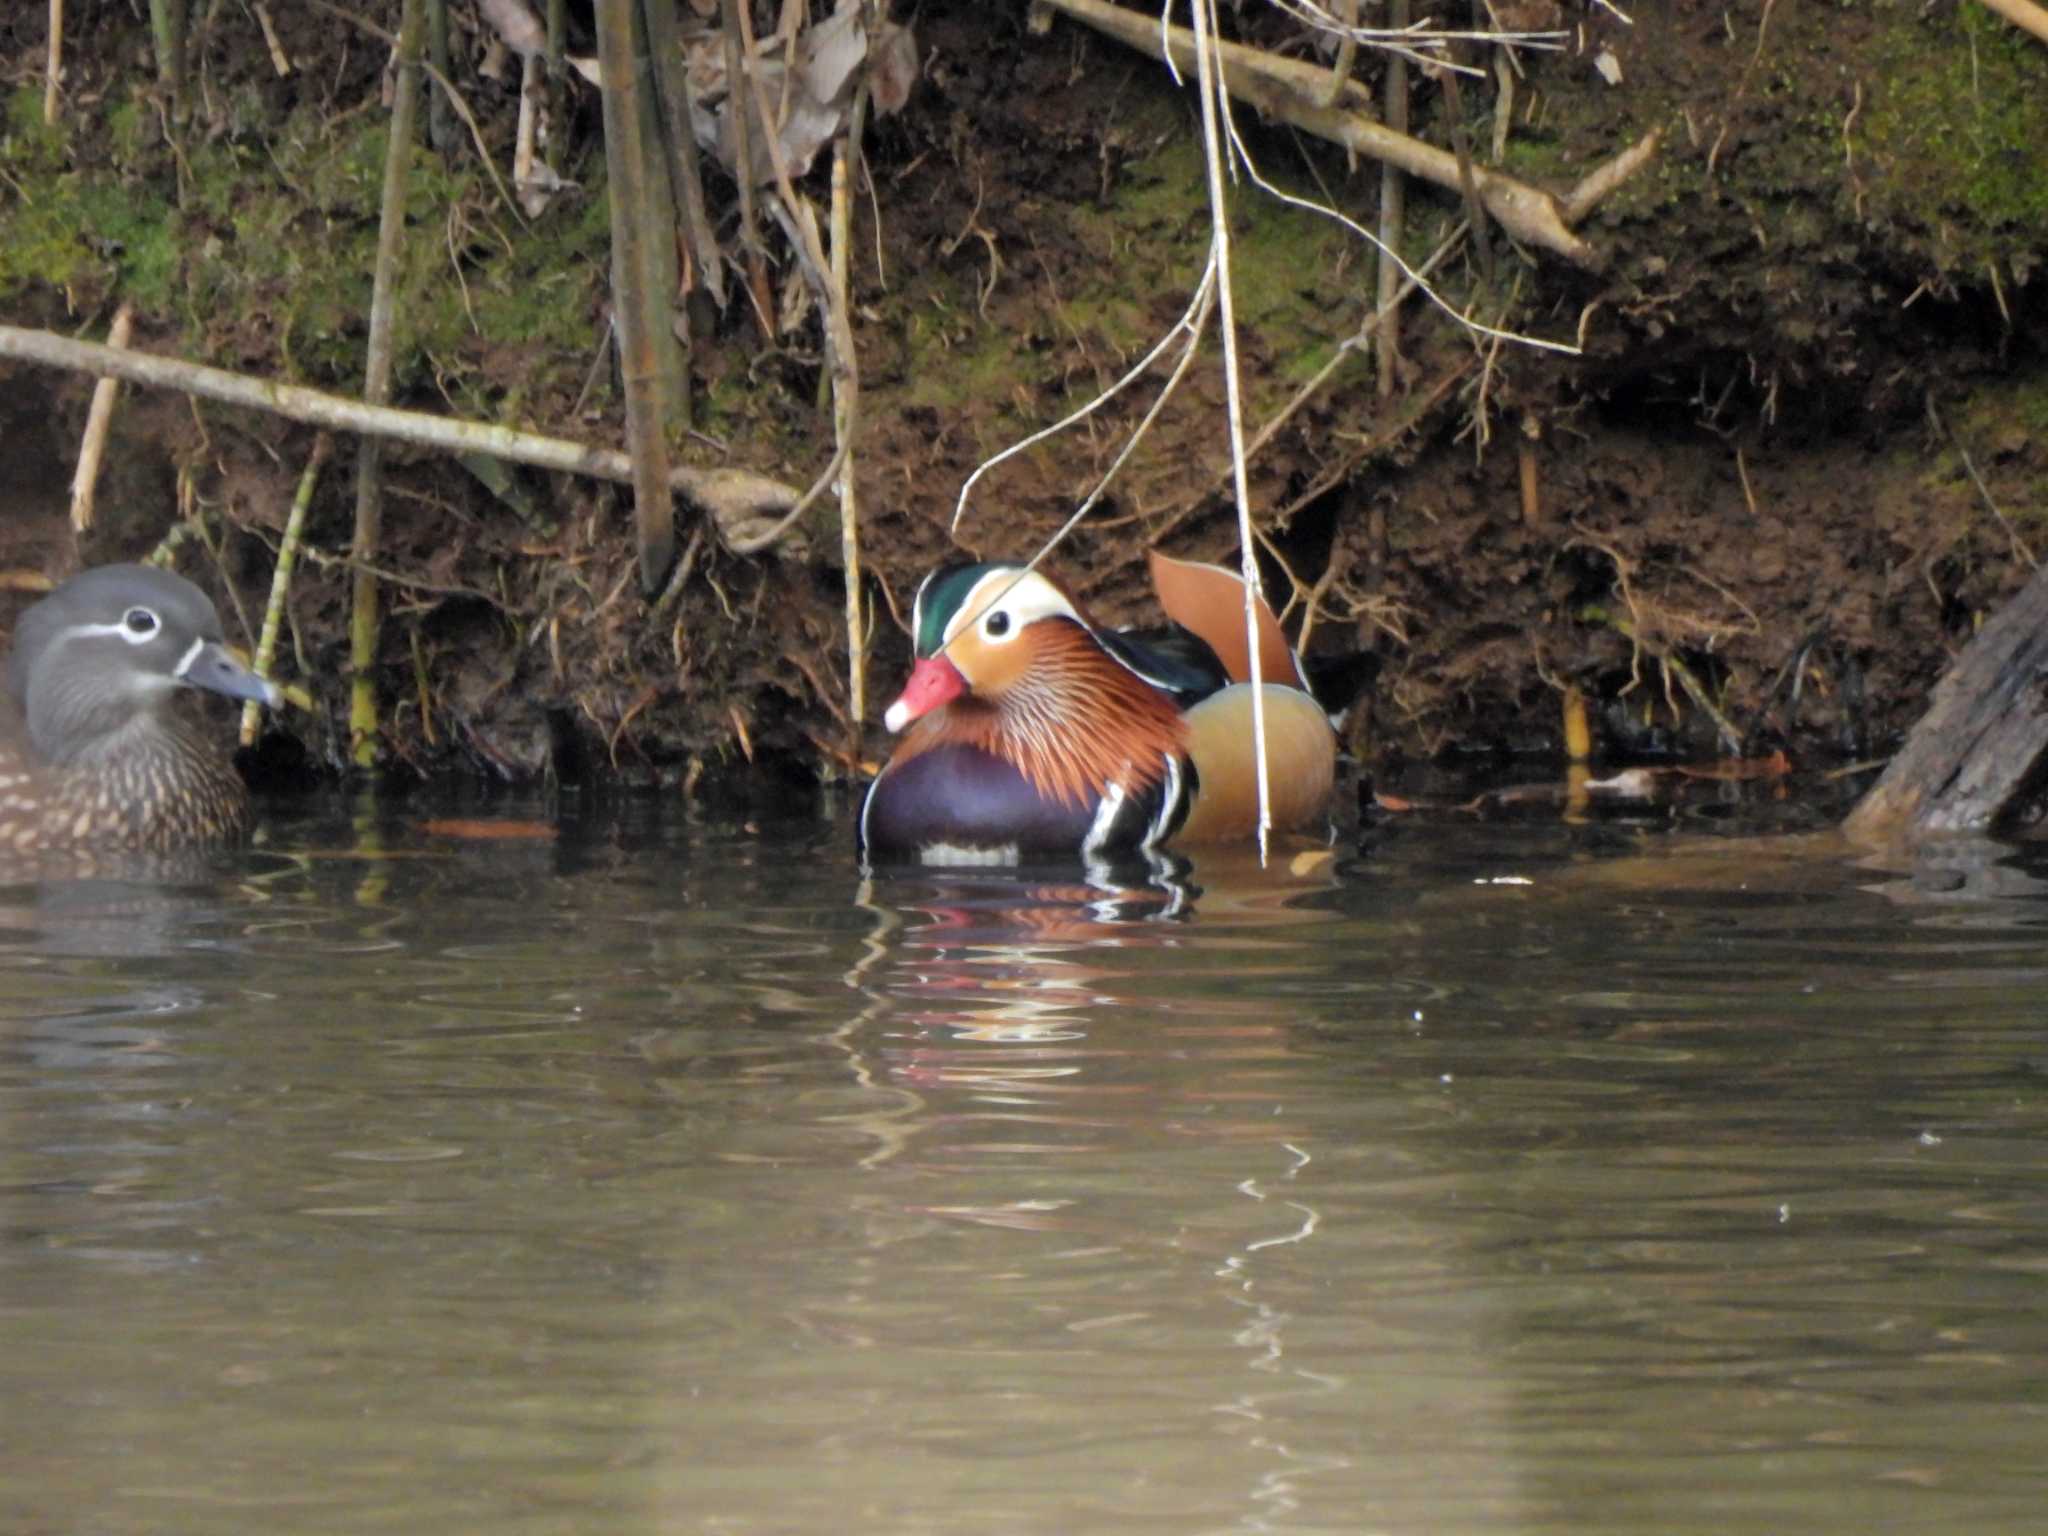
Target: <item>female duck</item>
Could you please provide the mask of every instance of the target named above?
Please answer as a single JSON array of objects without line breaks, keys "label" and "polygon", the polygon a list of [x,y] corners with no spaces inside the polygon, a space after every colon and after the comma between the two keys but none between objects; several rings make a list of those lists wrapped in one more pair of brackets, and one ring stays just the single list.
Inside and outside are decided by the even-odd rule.
[{"label": "female duck", "polygon": [[247,791],[229,762],[171,709],[173,694],[186,687],[275,706],[278,691],[228,653],[214,605],[195,585],[168,571],[137,565],[113,565],[86,571],[25,611],[15,629],[0,706],[0,855],[123,849],[161,851],[233,840],[245,831],[249,811]]},{"label": "female duck", "polygon": [[[916,664],[884,723],[905,737],[871,788],[862,814],[861,839],[870,856],[911,856],[932,863],[990,863],[1155,849],[1170,841],[1214,841],[1251,835],[1258,826],[1258,793],[1243,586],[1235,575],[1218,567],[1175,560],[1152,554],[1153,585],[1174,627],[1168,634],[1144,636],[1108,630],[1092,622],[1057,581],[1019,566],[980,564],[945,567],[925,580],[913,613]],[[1310,695],[1272,613],[1258,606],[1270,805],[1276,830],[1300,829],[1325,814],[1334,777],[1335,739],[1327,717]]]}]

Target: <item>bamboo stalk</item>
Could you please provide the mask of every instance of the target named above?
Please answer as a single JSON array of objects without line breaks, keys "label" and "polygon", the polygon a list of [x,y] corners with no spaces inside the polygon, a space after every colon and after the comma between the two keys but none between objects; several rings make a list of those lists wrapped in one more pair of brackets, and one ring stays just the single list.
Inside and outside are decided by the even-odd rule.
[{"label": "bamboo stalk", "polygon": [[[672,100],[688,101],[680,45],[675,33],[673,0],[640,0],[639,24],[648,55],[641,113],[649,197],[641,213],[650,260],[649,281],[666,324],[663,344],[665,425],[686,432],[692,424],[691,373],[694,343],[689,311],[680,301],[688,257],[679,254],[678,229],[688,223],[685,206],[693,187],[682,173],[682,150],[676,145],[679,133],[694,147],[686,108],[678,119]],[[672,56],[664,60],[662,42],[666,41]],[[695,189],[701,207],[701,188]]]},{"label": "bamboo stalk", "polygon": [[57,118],[61,75],[62,43],[64,12],[63,0],[49,0],[50,13],[48,35],[46,81],[43,112],[43,120],[46,125],[55,125]]},{"label": "bamboo stalk", "polygon": [[650,292],[647,234],[640,215],[647,202],[647,168],[636,45],[637,0],[599,0],[595,15],[599,37],[611,231],[615,329],[625,392],[628,441],[634,467],[635,526],[642,591],[650,597],[658,592],[674,553],[674,513],[668,490],[668,449],[656,295]]},{"label": "bamboo stalk", "polygon": [[[365,371],[364,401],[380,406],[390,399],[397,272],[420,86],[424,0],[403,0],[397,48],[397,81],[387,149]],[[380,625],[377,577],[361,567],[374,563],[381,536],[380,441],[370,438],[358,446],[352,557],[359,564],[354,574],[350,635],[351,689],[350,722],[352,760],[358,768],[373,768],[377,758],[379,724],[375,674]]]},{"label": "bamboo stalk", "polygon": [[[77,467],[72,483],[71,522],[75,531],[84,532],[94,525],[96,484],[119,390],[119,379],[103,375],[95,385]],[[122,304],[110,326],[108,346],[125,350],[132,334],[133,314],[131,305]]]},{"label": "bamboo stalk", "polygon": [[546,115],[549,122],[557,124],[563,122],[562,109],[566,69],[566,0],[548,0],[546,20]]},{"label": "bamboo stalk", "polygon": [[[546,469],[624,483],[633,481],[632,459],[617,450],[481,423],[370,404],[301,386],[275,383],[179,359],[119,349],[34,330],[0,324],[0,356],[78,372],[110,375],[149,387],[168,388],[319,427],[400,441],[450,454],[483,454]],[[795,488],[749,470],[678,465],[671,468],[670,486],[707,511],[773,515],[785,513],[800,499]]]},{"label": "bamboo stalk", "polygon": [[[1397,381],[1401,331],[1399,304],[1402,276],[1398,255],[1405,226],[1405,173],[1391,161],[1382,162],[1380,206],[1378,224],[1376,371],[1377,394],[1384,399],[1392,397]],[[1383,96],[1385,121],[1390,130],[1405,135],[1409,126],[1409,67],[1406,57],[1392,52],[1386,59]],[[1404,30],[1411,21],[1411,0],[1390,0],[1386,23],[1389,30]]]},{"label": "bamboo stalk", "polygon": [[564,71],[566,47],[566,0],[548,0],[546,23],[546,60],[551,79],[559,79]]},{"label": "bamboo stalk", "polygon": [[[438,78],[448,79],[451,74],[448,0],[427,0],[428,51]],[[446,93],[437,90],[429,97],[428,142],[437,153],[447,153],[454,148],[455,130],[450,106]]]},{"label": "bamboo stalk", "polygon": [[182,109],[186,7],[185,0],[150,0],[150,16],[159,82],[165,92],[167,113],[172,122],[182,121]]},{"label": "bamboo stalk", "polygon": [[[278,548],[271,588],[254,657],[254,669],[268,678],[282,626],[287,596],[303,534],[303,528],[312,497],[325,464],[332,451],[333,439],[325,431],[316,436]],[[239,740],[244,747],[254,743],[260,726],[261,706],[253,700],[244,705]]]}]

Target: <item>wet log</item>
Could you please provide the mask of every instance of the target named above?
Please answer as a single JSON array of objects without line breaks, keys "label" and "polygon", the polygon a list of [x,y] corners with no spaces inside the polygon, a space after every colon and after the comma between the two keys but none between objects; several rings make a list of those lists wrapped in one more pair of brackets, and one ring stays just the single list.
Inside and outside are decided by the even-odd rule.
[{"label": "wet log", "polygon": [[2041,571],[1979,631],[1935,689],[1927,709],[1886,771],[1846,819],[1845,830],[1857,842],[1890,843],[1949,833],[1988,833],[2010,819],[2034,785],[2048,755],[2048,570]]}]

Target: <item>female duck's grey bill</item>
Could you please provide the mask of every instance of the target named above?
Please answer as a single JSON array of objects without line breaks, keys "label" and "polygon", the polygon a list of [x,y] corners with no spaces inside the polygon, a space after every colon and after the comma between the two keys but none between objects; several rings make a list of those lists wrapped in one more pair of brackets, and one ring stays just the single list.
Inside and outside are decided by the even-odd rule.
[{"label": "female duck's grey bill", "polygon": [[275,709],[282,701],[282,693],[277,687],[234,658],[218,641],[196,639],[177,666],[175,675],[186,684],[238,700],[254,701]]}]

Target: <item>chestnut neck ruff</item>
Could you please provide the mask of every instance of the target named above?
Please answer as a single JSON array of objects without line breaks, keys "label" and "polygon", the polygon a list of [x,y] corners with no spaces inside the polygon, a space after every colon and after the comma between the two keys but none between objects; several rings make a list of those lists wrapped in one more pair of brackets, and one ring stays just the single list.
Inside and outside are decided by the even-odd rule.
[{"label": "chestnut neck ruff", "polygon": [[1084,807],[1119,783],[1129,793],[1152,787],[1166,775],[1167,759],[1184,753],[1188,731],[1176,701],[1107,653],[1082,625],[1066,618],[1038,620],[1028,637],[1033,649],[1025,672],[993,699],[970,692],[920,720],[897,754],[902,760],[948,743],[977,749],[1011,763],[1043,796],[1062,804]]}]

